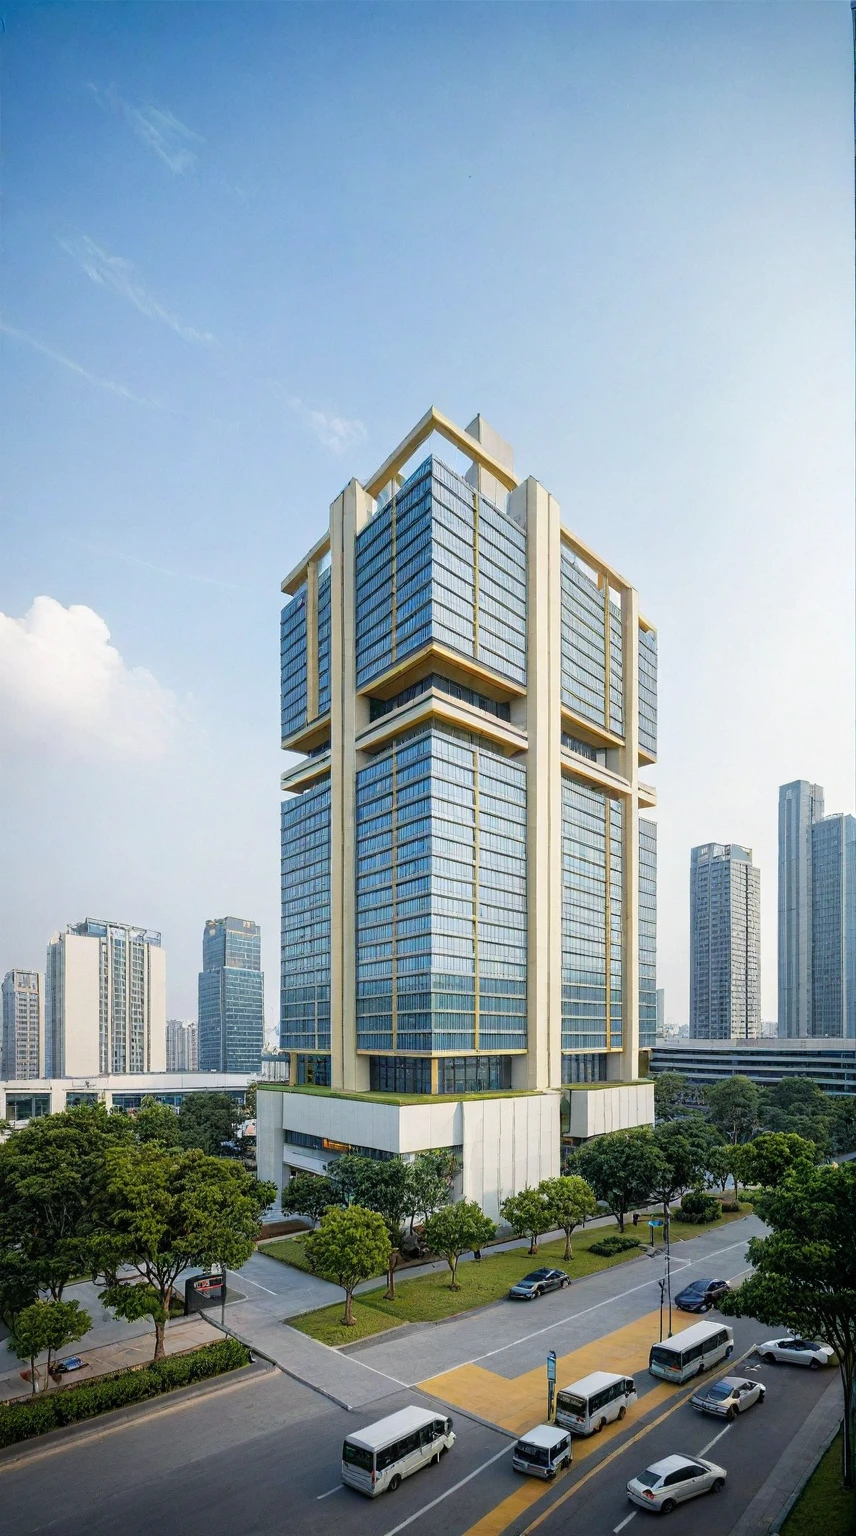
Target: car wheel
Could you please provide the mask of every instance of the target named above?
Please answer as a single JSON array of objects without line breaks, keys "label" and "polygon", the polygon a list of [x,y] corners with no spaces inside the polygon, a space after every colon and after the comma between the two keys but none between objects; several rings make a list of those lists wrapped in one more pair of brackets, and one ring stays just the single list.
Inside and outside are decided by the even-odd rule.
[{"label": "car wheel", "polygon": [[698,1309],[703,1313],[707,1313],[710,1309],[710,1303],[705,1303]]},{"label": "car wheel", "polygon": [[765,1363],[772,1365],[778,1364],[777,1358],[772,1352],[767,1352],[762,1357]]},{"label": "car wheel", "polygon": [[448,1453],[449,1448],[446,1444],[441,1448],[440,1455],[441,1457]]},{"label": "car wheel", "polygon": [[606,1419],[601,1419],[596,1426],[596,1433],[600,1433],[604,1428],[606,1423]]},{"label": "car wheel", "polygon": [[819,1362],[813,1358],[810,1362],[810,1369],[815,1370],[819,1369]]},{"label": "car wheel", "polygon": [[675,1501],[672,1499],[667,1499],[660,1507],[660,1512],[663,1514],[669,1514],[675,1509],[676,1505]]},{"label": "car wheel", "polygon": [[391,1480],[389,1486],[389,1491],[392,1492],[396,1491],[400,1487],[402,1479],[397,1473]]},{"label": "car wheel", "polygon": [[441,1453],[439,1451],[431,1458],[430,1465],[433,1466],[438,1466],[440,1462],[440,1457]]},{"label": "car wheel", "polygon": [[728,1411],[726,1415],[728,1422],[733,1422],[736,1418],[737,1414],[737,1410],[735,1407],[731,1407]]},{"label": "car wheel", "polygon": [[626,1408],[623,1404],[619,1409],[618,1416],[617,1415],[619,1421],[624,1419],[626,1415]]},{"label": "car wheel", "polygon": [[766,1393],[763,1389],[759,1394],[757,1401],[762,1405],[765,1401]]},{"label": "car wheel", "polygon": [[726,1359],[730,1359],[733,1354],[733,1345],[729,1345],[726,1350]]},{"label": "car wheel", "polygon": [[724,1486],[724,1478],[716,1478],[713,1483],[710,1490],[712,1494],[720,1492]]}]

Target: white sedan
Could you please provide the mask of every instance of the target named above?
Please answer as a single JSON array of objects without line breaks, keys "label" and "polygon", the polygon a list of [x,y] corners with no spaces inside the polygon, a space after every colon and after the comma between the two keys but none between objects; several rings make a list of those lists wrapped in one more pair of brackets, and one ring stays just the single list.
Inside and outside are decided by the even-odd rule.
[{"label": "white sedan", "polygon": [[761,1382],[738,1377],[725,1377],[711,1385],[702,1388],[691,1397],[691,1405],[700,1411],[724,1417],[731,1421],[757,1402],[763,1403],[766,1393],[766,1388]]},{"label": "white sedan", "polygon": [[700,1457],[691,1458],[683,1455],[671,1455],[653,1464],[627,1483],[627,1492],[630,1500],[641,1507],[651,1509],[663,1514],[670,1513],[679,1503],[705,1493],[716,1493],[724,1486],[727,1474],[723,1468]]},{"label": "white sedan", "polygon": [[798,1336],[789,1336],[770,1340],[756,1346],[756,1351],[763,1361],[768,1364],[791,1363],[806,1366],[815,1370],[830,1364],[833,1358],[833,1351],[828,1345],[815,1341],[808,1341]]}]

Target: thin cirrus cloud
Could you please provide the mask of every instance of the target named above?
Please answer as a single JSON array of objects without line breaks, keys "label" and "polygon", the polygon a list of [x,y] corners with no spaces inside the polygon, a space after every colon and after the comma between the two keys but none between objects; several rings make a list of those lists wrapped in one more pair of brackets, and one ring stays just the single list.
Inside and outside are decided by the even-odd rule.
[{"label": "thin cirrus cloud", "polygon": [[360,419],[350,419],[309,407],[298,397],[290,397],[288,403],[290,407],[313,433],[322,445],[337,455],[354,448],[366,441],[368,433],[364,424]]},{"label": "thin cirrus cloud", "polygon": [[88,88],[99,104],[123,119],[142,143],[175,175],[187,175],[196,169],[199,157],[194,145],[204,144],[204,138],[186,125],[171,110],[150,104],[139,107],[124,99],[113,83],[104,90],[91,82]]},{"label": "thin cirrus cloud", "polygon": [[164,409],[162,403],[150,397],[138,395],[119,382],[96,375],[62,353],[46,345],[29,333],[0,320],[0,332],[31,349],[80,377],[90,384],[129,401],[157,409]]},{"label": "thin cirrus cloud", "polygon": [[89,278],[98,285],[110,289],[144,315],[159,320],[184,339],[196,343],[214,344],[216,339],[213,334],[186,325],[154,296],[137,277],[133,264],[125,258],[110,253],[85,234],[71,239],[61,239],[59,243],[62,249],[73,258]]},{"label": "thin cirrus cloud", "polygon": [[37,596],[27,613],[19,619],[0,613],[0,748],[9,754],[29,749],[58,748],[72,756],[94,760],[151,761],[163,757],[175,733],[179,715],[176,696],[143,667],[130,667],[112,643],[107,623],[87,605],[64,605],[48,595]]}]

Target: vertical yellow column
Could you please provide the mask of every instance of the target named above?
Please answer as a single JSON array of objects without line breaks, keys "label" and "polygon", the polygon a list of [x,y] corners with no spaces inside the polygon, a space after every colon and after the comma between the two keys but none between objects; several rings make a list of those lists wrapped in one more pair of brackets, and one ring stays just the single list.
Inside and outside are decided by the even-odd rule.
[{"label": "vertical yellow column", "polygon": [[638,802],[639,710],[638,668],[639,658],[639,618],[638,595],[634,588],[625,588],[621,595],[624,738],[623,775],[629,783],[630,791],[626,798],[623,820],[622,859],[622,1051],[609,1059],[612,1070],[618,1065],[617,1077],[624,1082],[638,1078],[639,1034],[639,809]]},{"label": "vertical yellow column", "polygon": [[371,512],[372,500],[356,480],[352,480],[330,508],[331,560],[331,924],[331,1087],[356,1090],[368,1087],[368,1060],[356,1057],[355,869],[356,687],[355,539]]},{"label": "vertical yellow column", "polygon": [[319,686],[318,681],[318,565],[314,560],[307,568],[307,582],[305,614],[306,622],[307,690],[307,707],[306,714],[307,722],[313,721],[318,715]]},{"label": "vertical yellow column", "polygon": [[516,1076],[514,1086],[532,1089],[558,1088],[561,1083],[561,812],[560,508],[546,490],[530,477],[511,494],[511,509],[524,516],[527,535],[527,951],[527,1014],[528,1050],[525,1058],[515,1058],[515,1074],[525,1071],[525,1080]]}]

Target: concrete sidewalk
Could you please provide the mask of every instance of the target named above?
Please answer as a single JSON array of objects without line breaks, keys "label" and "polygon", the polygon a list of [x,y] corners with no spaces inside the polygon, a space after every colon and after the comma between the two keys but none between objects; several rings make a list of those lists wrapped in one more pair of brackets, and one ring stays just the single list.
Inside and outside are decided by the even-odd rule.
[{"label": "concrete sidewalk", "polygon": [[[269,1359],[293,1379],[309,1387],[345,1409],[357,1409],[399,1391],[408,1384],[322,1343],[290,1327],[267,1307],[254,1303],[244,1303],[229,1314],[225,1332],[237,1338],[263,1357]],[[219,1330],[219,1322],[212,1325]]]},{"label": "concrete sidewalk", "polygon": [[[71,1386],[119,1370],[150,1362],[154,1351],[154,1329],[151,1325],[148,1330],[129,1338],[92,1348],[81,1345],[63,1350],[60,1359],[76,1354],[86,1361],[85,1367],[64,1378],[63,1385]],[[165,1349],[168,1356],[216,1341],[221,1336],[200,1313],[192,1317],[176,1319],[167,1325],[165,1336]],[[29,1370],[29,1362],[19,1361],[15,1370],[0,1374],[0,1402],[30,1394],[30,1382],[22,1378],[22,1371]],[[36,1358],[39,1377],[43,1384],[46,1354]],[[50,1390],[63,1390],[56,1384],[52,1384]]]},{"label": "concrete sidewalk", "polygon": [[773,1469],[738,1521],[731,1529],[728,1536],[769,1536],[778,1530],[796,1491],[801,1490],[842,1421],[843,1413],[841,1380],[837,1367],[829,1373],[834,1377],[797,1434],[785,1448]]}]

